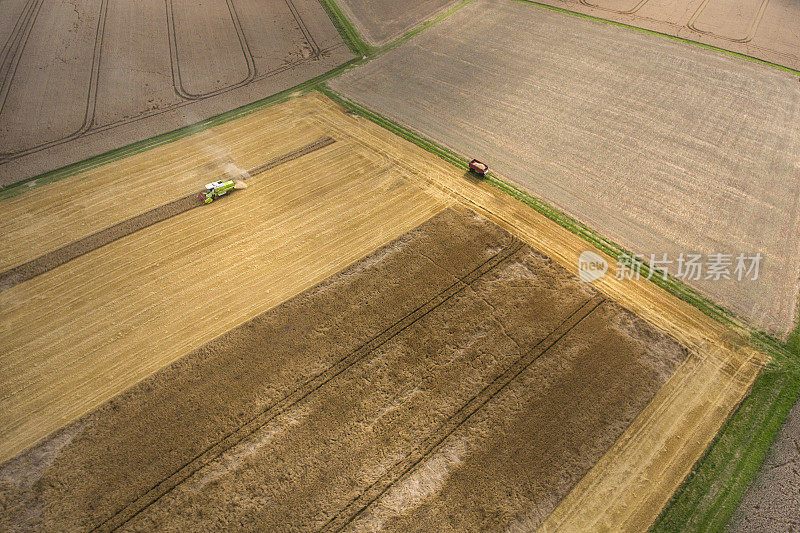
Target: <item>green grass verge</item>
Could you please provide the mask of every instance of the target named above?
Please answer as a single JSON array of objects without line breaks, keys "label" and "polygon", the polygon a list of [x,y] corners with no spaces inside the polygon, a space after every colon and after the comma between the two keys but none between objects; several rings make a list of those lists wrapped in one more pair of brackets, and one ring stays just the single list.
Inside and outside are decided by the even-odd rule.
[{"label": "green grass verge", "polygon": [[[687,528],[698,530],[721,530],[727,523],[757,471],[780,426],[800,393],[800,360],[790,346],[762,332],[754,331],[725,310],[676,279],[653,276],[651,280],[672,294],[696,307],[716,320],[730,325],[749,338],[754,346],[770,354],[773,362],[760,374],[747,398],[723,427],[691,475],[681,487],[654,526],[655,531],[681,531]],[[557,209],[489,173],[486,181],[534,209],[613,257],[618,259],[629,252]],[[320,90],[343,106],[466,171],[469,165],[466,158],[388,118],[347,99],[324,84]],[[650,272],[645,264],[644,273]]]},{"label": "green grass verge", "polygon": [[374,54],[375,48],[368,44],[363,38],[360,33],[350,21],[334,0],[319,0],[322,6],[337,29],[345,42],[353,53],[359,57],[367,57]]},{"label": "green grass verge", "polygon": [[753,480],[783,422],[800,395],[800,375],[796,371],[773,363],[762,371],[754,383],[751,392],[723,427],[680,489],[676,493],[650,530],[654,532],[692,531],[722,531],[739,505],[747,488]]},{"label": "green grass verge", "polygon": [[[674,496],[654,526],[655,531],[682,530],[689,526],[695,529],[722,529],[731,516],[762,461],[780,426],[800,393],[800,323],[786,344],[762,332],[750,332],[753,343],[771,354],[775,363],[761,373],[748,397],[727,422],[685,483]],[[0,190],[0,201],[33,188],[31,184],[43,185],[176,140],[315,89],[320,90],[346,107],[466,171],[467,159],[395,122],[343,98],[325,85],[325,81],[396,47],[475,0],[464,0],[381,48],[369,45],[333,0],[319,0],[350,50],[359,57],[320,76],[274,95],[180,129],[137,142],[26,180]],[[548,217],[616,259],[631,253],[571,217],[490,173],[486,179],[491,184]],[[674,278],[664,279],[656,275],[650,279],[674,295],[696,307],[713,318],[736,328],[748,329],[729,312]],[[674,36],[526,0],[518,0],[561,12],[676,40],[762,63],[799,75],[798,71],[760,59]],[[649,268],[645,262],[642,272],[648,276]]]},{"label": "green grass verge", "polygon": [[340,74],[396,47],[433,25],[443,20],[474,0],[464,0],[424,22],[390,43],[381,47],[370,46],[333,0],[320,0],[321,4],[348,47],[357,57],[330,71],[298,85],[257,101],[166,133],[154,136],[45,173],[22,180],[6,187],[0,188],[0,201],[20,194],[39,186],[47,184],[174,141],[286,100],[293,96],[305,93],[318,88],[327,80]]},{"label": "green grass verge", "polygon": [[773,62],[715,46],[665,33],[647,29],[595,16],[541,3],[534,0],[514,0],[516,1],[534,5],[556,11],[583,18],[613,25],[625,28],[647,34],[654,35],[716,51],[739,58],[759,63],[800,76],[800,70],[793,69]]},{"label": "green grass verge", "polygon": [[474,2],[476,0],[463,0],[438,14],[432,18],[425,21],[412,29],[400,37],[387,44],[380,47],[374,48],[374,55],[379,55],[385,53],[394,48],[406,42],[415,36],[433,26],[446,19],[465,6]]}]

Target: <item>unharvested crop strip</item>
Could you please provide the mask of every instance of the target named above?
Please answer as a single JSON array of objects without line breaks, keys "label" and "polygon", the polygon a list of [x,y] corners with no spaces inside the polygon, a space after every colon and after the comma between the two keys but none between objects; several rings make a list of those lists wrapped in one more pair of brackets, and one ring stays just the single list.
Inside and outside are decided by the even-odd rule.
[{"label": "unharvested crop strip", "polygon": [[441,447],[445,440],[536,361],[565,336],[576,326],[605,301],[604,297],[597,295],[586,301],[568,316],[559,326],[511,365],[507,370],[498,376],[449,418],[404,459],[397,463],[385,473],[322,528],[323,531],[342,531],[366,509],[403,477],[434,452]]},{"label": "unharvested crop strip", "polygon": [[[186,212],[203,204],[199,202],[196,194],[191,194],[140,214],[47,253],[27,262],[0,273],[0,291],[5,290],[49,271],[83,255],[138,231]],[[330,137],[322,137],[314,142],[278,157],[250,171],[251,177],[325,147],[336,141]]]},{"label": "unharvested crop strip", "polygon": [[325,136],[309,144],[274,159],[249,171],[250,176],[257,175],[289,161],[293,160],[335,143],[335,139]]},{"label": "unharvested crop strip", "polygon": [[218,440],[135,500],[129,503],[110,517],[96,526],[92,531],[111,531],[119,528],[146,509],[209,463],[251,435],[281,414],[300,402],[349,368],[365,358],[369,354],[436,309],[523,248],[526,244],[513,238],[509,243],[491,257],[432,298],[312,378],[306,381],[282,399],[265,408],[245,423]]}]

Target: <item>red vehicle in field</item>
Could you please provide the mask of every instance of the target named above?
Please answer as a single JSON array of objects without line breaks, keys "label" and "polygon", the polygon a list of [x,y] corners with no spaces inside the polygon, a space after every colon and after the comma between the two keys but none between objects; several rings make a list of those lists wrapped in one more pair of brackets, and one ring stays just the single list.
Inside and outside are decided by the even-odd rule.
[{"label": "red vehicle in field", "polygon": [[469,163],[469,169],[473,172],[480,176],[484,176],[488,170],[488,165],[476,159],[472,159]]}]

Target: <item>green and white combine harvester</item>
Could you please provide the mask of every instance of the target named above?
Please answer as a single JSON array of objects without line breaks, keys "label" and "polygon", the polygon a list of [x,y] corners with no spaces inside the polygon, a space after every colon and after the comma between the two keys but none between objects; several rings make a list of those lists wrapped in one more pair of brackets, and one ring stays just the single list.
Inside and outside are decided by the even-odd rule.
[{"label": "green and white combine harvester", "polygon": [[198,196],[204,204],[208,204],[214,201],[215,199],[225,195],[235,189],[239,189],[246,188],[246,184],[242,181],[238,180],[220,180],[205,185],[206,190],[199,193]]}]

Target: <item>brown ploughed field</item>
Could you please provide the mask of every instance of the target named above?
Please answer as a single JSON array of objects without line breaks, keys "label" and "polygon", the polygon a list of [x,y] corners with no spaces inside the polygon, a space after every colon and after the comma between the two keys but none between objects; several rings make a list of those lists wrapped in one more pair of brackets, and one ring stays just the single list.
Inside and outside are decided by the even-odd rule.
[{"label": "brown ploughed field", "polygon": [[800,4],[791,0],[538,0],[537,3],[546,4],[593,16],[695,41],[768,61],[800,71]]},{"label": "brown ploughed field", "polygon": [[458,0],[419,0],[412,2],[400,2],[396,0],[341,0],[340,4],[350,20],[354,22],[366,41],[373,45],[383,45],[411,30],[416,26],[433,17],[437,13],[456,3]]},{"label": "brown ploughed field", "polygon": [[574,16],[524,2],[500,0],[477,0],[387,53],[329,82],[333,90],[463,155],[482,159],[496,172],[647,261],[667,257],[670,274],[679,276],[678,259],[682,254],[729,254],[733,264],[737,254],[762,254],[757,279],[716,278],[704,270],[701,276],[684,276],[682,280],[759,329],[784,337],[797,325],[800,260],[800,203],[785,191],[800,188],[800,162],[791,147],[800,145],[800,86],[797,75],[706,48]]}]

